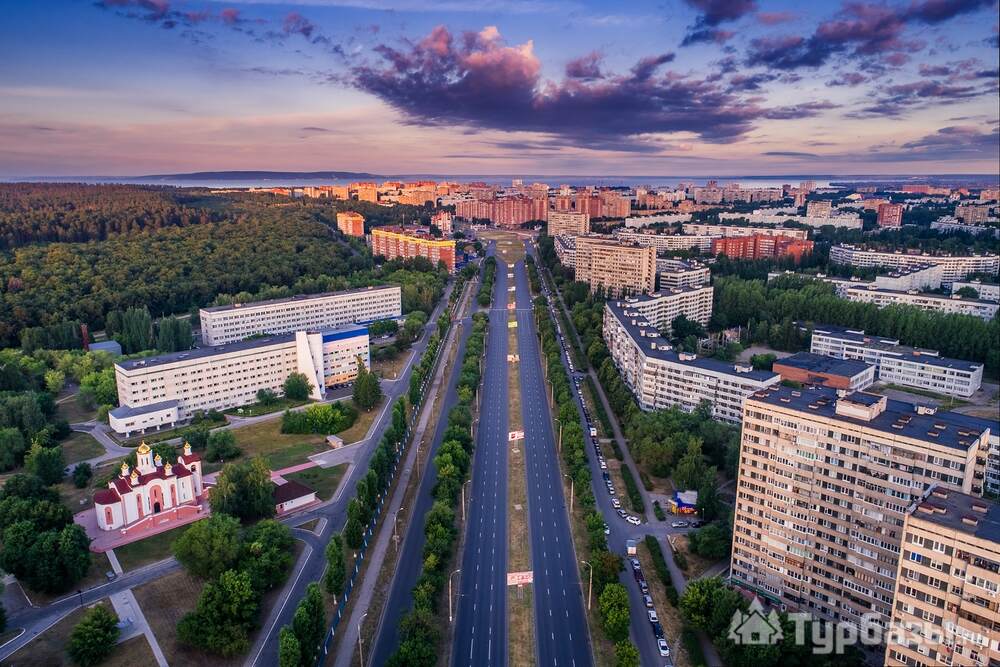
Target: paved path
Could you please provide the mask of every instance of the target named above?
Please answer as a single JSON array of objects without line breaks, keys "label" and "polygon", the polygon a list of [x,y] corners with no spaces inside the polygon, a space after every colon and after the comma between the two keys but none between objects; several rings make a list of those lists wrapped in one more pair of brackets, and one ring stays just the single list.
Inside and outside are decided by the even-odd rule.
[{"label": "paved path", "polygon": [[119,643],[141,634],[145,636],[159,667],[168,667],[168,664],[155,636],[151,629],[143,612],[131,589],[111,595],[111,603],[120,620],[128,619],[132,624],[130,631],[122,634],[119,638]]}]

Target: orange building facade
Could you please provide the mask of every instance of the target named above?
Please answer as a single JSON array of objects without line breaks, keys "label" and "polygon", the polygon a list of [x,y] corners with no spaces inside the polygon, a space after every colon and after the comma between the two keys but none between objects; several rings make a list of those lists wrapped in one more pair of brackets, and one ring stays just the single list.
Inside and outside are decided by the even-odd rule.
[{"label": "orange building facade", "polygon": [[358,213],[349,211],[347,212],[337,212],[337,226],[340,231],[349,236],[360,237],[364,237],[364,217]]},{"label": "orange building facade", "polygon": [[724,254],[728,257],[735,259],[751,259],[774,258],[792,256],[796,264],[800,263],[803,256],[812,252],[813,246],[813,241],[777,236],[755,234],[751,236],[739,237],[726,237],[713,240],[712,245],[712,255]]},{"label": "orange building facade", "polygon": [[437,267],[438,261],[443,262],[450,272],[454,272],[456,263],[455,241],[449,240],[442,240],[433,238],[424,231],[399,227],[378,227],[372,229],[371,236],[372,254],[385,256],[387,259],[425,257]]}]

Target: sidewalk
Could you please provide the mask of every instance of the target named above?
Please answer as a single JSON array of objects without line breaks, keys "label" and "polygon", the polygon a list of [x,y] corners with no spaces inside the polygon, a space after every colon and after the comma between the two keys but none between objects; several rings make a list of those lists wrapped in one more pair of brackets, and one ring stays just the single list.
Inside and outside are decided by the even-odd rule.
[{"label": "sidewalk", "polygon": [[146,619],[131,589],[127,589],[110,596],[111,603],[121,622],[126,620],[131,622],[131,627],[120,635],[119,643],[140,635],[144,634],[159,667],[169,667],[161,648]]}]

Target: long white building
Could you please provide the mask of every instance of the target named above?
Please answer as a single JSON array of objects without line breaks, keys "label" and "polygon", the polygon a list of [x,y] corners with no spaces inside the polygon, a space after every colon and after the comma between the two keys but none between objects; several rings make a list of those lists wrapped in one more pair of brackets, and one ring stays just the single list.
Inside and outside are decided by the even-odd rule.
[{"label": "long white building", "polygon": [[706,285],[697,285],[662,289],[657,292],[646,295],[639,295],[616,301],[621,306],[639,314],[657,329],[669,329],[673,320],[682,315],[706,327],[711,316],[714,296],[713,287]]},{"label": "long white building", "polygon": [[968,287],[975,290],[978,294],[978,298],[982,300],[995,302],[1000,301],[1000,284],[994,283],[984,283],[977,280],[971,281],[956,281],[951,284],[951,289],[953,294],[964,287]]},{"label": "long white building", "polygon": [[860,267],[883,267],[902,268],[930,264],[939,265],[942,269],[942,285],[948,287],[952,282],[964,280],[969,274],[980,273],[996,275],[1000,272],[1000,256],[991,254],[958,256],[948,255],[906,254],[901,251],[887,252],[866,249],[847,244],[833,246],[830,251],[830,262]]},{"label": "long white building", "polygon": [[803,240],[808,239],[808,230],[799,228],[789,228],[769,226],[724,225],[705,223],[687,223],[682,226],[684,235],[698,235],[720,237],[740,237],[751,236],[755,234],[761,234],[773,236],[781,236]]},{"label": "long white building", "polygon": [[625,228],[636,229],[655,224],[671,224],[682,223],[690,221],[693,216],[689,213],[660,213],[658,214],[629,216],[624,219]]},{"label": "long white building", "polygon": [[874,281],[868,281],[852,278],[842,278],[821,273],[812,274],[806,273],[796,273],[791,271],[777,272],[770,272],[767,277],[770,281],[785,275],[790,275],[817,280],[833,285],[837,295],[842,298],[848,298],[849,290],[854,288],[896,290],[901,291],[938,289],[941,285],[942,268],[937,265],[924,265],[900,268],[885,275],[876,276]]},{"label": "long white building", "polygon": [[845,296],[850,301],[875,304],[879,309],[892,305],[909,305],[928,311],[950,314],[970,315],[986,320],[992,319],[1000,308],[999,303],[976,299],[965,299],[955,295],[944,295],[919,292],[915,290],[905,291],[886,289],[871,285],[867,286],[854,286],[846,289]]},{"label": "long white building", "polygon": [[668,258],[657,258],[656,265],[660,289],[690,287],[709,284],[711,276],[710,269],[701,262]]},{"label": "long white building", "polygon": [[266,334],[275,335],[303,331],[332,329],[351,324],[369,323],[378,320],[401,317],[401,288],[397,285],[368,287],[337,292],[308,295],[243,304],[236,304],[199,309],[202,343],[207,346],[221,345],[243,340],[251,336]]},{"label": "long white building", "polygon": [[614,230],[614,234],[621,242],[633,243],[646,247],[655,247],[658,252],[664,252],[697,248],[701,253],[706,254],[711,252],[712,241],[720,236],[700,235],[690,235],[658,234],[629,231],[623,228]]},{"label": "long white building", "polygon": [[918,349],[900,345],[896,339],[866,335],[863,330],[856,330],[830,325],[816,324],[813,329],[810,349],[812,353],[843,359],[859,360],[876,366],[878,381],[917,388],[955,396],[968,397],[980,388],[983,372],[983,365],[979,363],[941,357],[936,350]]},{"label": "long white building", "polygon": [[733,364],[674,350],[667,340],[659,336],[657,328],[628,302],[608,301],[605,305],[603,328],[604,337],[613,360],[626,384],[634,393],[642,410],[662,409],[676,406],[690,413],[704,400],[711,404],[713,418],[737,423],[741,420],[743,400],[755,392],[778,383],[781,376],[769,371],[759,371],[746,364]]},{"label": "long white building", "polygon": [[721,221],[743,219],[752,224],[768,224],[775,225],[790,221],[814,228],[819,228],[825,226],[832,226],[850,229],[861,229],[863,224],[862,220],[858,214],[841,212],[830,217],[810,215],[802,216],[779,213],[772,213],[765,210],[752,213],[735,213],[725,212],[718,214]]},{"label": "long white building", "polygon": [[118,362],[114,365],[120,406],[109,413],[109,423],[114,431],[127,436],[137,432],[174,426],[191,418],[196,411],[222,410],[255,403],[258,390],[269,389],[281,395],[285,381],[291,373],[302,373],[310,380],[312,399],[322,400],[326,388],[350,382],[356,377],[358,357],[368,367],[370,363],[368,328],[351,325],[343,328],[319,332],[300,332]]}]

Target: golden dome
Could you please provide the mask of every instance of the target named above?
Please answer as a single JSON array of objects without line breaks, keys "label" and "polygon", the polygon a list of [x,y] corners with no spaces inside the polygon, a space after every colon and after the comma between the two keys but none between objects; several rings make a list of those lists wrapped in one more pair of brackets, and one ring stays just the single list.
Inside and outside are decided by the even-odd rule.
[{"label": "golden dome", "polygon": [[137,449],[136,452],[142,455],[148,454],[152,449],[143,441]]}]

